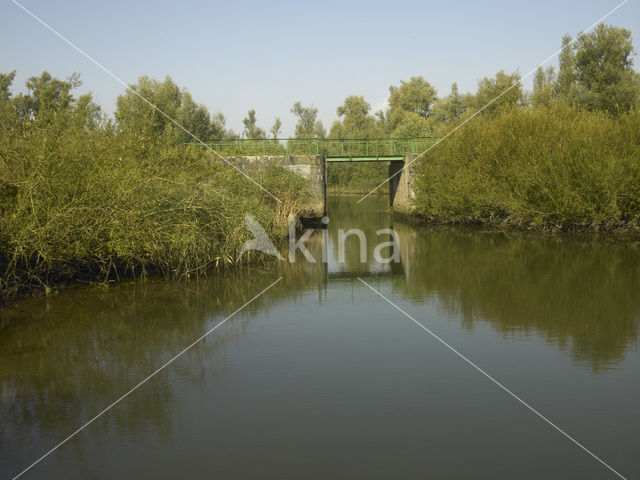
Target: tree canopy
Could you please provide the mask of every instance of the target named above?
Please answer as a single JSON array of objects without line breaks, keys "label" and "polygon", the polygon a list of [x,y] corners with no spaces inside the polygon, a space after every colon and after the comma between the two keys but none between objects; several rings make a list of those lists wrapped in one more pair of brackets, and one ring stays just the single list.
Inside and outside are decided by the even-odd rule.
[{"label": "tree canopy", "polygon": [[262,139],[266,138],[265,131],[257,126],[256,113],[254,109],[248,111],[248,115],[243,120],[244,129],[243,132],[243,136],[248,139]]},{"label": "tree canopy", "polygon": [[318,110],[314,107],[303,107],[300,101],[297,101],[292,107],[291,112],[298,118],[295,130],[295,138],[324,138],[326,133],[321,121],[317,118],[318,114]]},{"label": "tree canopy", "polygon": [[388,102],[390,110],[401,109],[406,111],[415,113],[426,119],[431,113],[431,108],[435,102],[437,97],[437,91],[432,85],[421,76],[417,76],[411,78],[408,82],[402,81],[399,87],[392,86],[389,88],[390,94]]},{"label": "tree canopy", "polygon": [[[139,78],[137,84],[131,85],[129,90],[124,94],[118,97],[116,104],[115,118],[119,127],[130,132],[134,132],[143,137],[156,136],[165,136],[179,142],[190,142],[195,141],[194,135],[198,140],[207,141],[219,139],[225,136],[225,120],[222,114],[211,115],[207,107],[201,104],[196,104],[191,95],[186,89],[181,89],[168,75],[163,82],[144,76]],[[171,118],[184,128],[187,132],[174,123]]]},{"label": "tree canopy", "polygon": [[351,95],[344,100],[344,104],[337,108],[337,115],[340,119],[335,121],[331,128],[330,134],[330,138],[372,138],[381,134],[380,129],[376,128],[377,126],[375,117],[370,114],[371,106],[368,102],[366,102],[363,96]]}]

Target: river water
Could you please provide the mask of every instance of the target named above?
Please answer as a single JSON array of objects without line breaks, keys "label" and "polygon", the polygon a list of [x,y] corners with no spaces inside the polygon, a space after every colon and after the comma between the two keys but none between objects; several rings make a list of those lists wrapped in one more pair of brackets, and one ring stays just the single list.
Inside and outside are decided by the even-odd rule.
[{"label": "river water", "polygon": [[[0,313],[0,477],[15,476],[275,280],[282,280],[24,474],[23,478],[361,478],[614,479],[618,476],[464,360],[463,355],[623,476],[639,479],[640,395],[640,247],[637,242],[582,236],[546,236],[412,225],[391,219],[387,197],[371,197],[357,205],[354,196],[328,198],[327,262],[322,263],[323,233],[318,232],[305,243],[318,261],[274,262],[217,273],[200,280],[127,282],[108,289],[76,288],[55,296],[18,301]],[[378,263],[372,257],[377,244],[390,238],[375,231],[392,227],[399,237],[400,262]],[[366,260],[361,262],[357,238],[348,237],[344,261],[339,261],[338,229],[361,228],[368,240]],[[361,282],[360,278],[461,354],[455,353]]]}]

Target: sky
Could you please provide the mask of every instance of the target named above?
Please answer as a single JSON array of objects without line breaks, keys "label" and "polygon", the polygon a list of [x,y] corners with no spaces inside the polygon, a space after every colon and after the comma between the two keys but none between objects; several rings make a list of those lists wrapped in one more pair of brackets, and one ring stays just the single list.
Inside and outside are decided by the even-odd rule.
[{"label": "sky", "polygon": [[[475,91],[478,80],[502,70],[527,74],[560,48],[562,34],[585,30],[623,0],[453,1],[421,2],[333,1],[313,2],[295,1],[175,1],[66,1],[16,0],[124,82],[131,85],[143,74],[160,80],[168,75],[179,85],[188,89],[198,103],[206,104],[212,112],[223,112],[228,126],[239,133],[248,110],[255,109],[259,126],[269,130],[276,116],[283,120],[283,136],[292,136],[296,118],[289,112],[294,102],[315,106],[327,130],[336,118],[336,109],[349,94],[362,95],[376,110],[384,106],[390,87],[419,74],[435,86],[440,96],[447,95],[453,82],[457,82],[461,92]],[[0,72],[18,70],[13,91],[24,91],[25,80],[46,70],[60,79],[79,71],[83,84],[76,93],[91,92],[106,113],[113,114],[117,96],[125,92],[124,86],[88,60],[9,0],[0,0]],[[635,49],[640,52],[640,0],[630,0],[604,22],[632,30]],[[531,78],[522,81],[527,89],[531,87]],[[557,56],[548,64],[557,66]]]}]

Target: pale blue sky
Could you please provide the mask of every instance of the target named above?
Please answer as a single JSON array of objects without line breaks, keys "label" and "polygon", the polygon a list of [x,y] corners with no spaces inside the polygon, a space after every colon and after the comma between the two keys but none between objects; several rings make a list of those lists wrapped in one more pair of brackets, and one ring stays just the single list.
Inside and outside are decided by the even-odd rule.
[{"label": "pale blue sky", "polygon": [[[327,129],[335,118],[335,110],[349,94],[361,94],[373,105],[380,105],[388,95],[388,87],[420,74],[436,87],[440,95],[447,95],[452,82],[457,81],[462,91],[474,91],[478,80],[502,69],[526,73],[559,48],[563,33],[577,34],[619,4],[619,0],[581,1],[577,0],[417,2],[395,1],[254,2],[148,1],[64,1],[18,0],[124,81],[132,84],[141,74],[161,79],[168,74],[180,85],[189,88],[196,101],[206,104],[212,112],[223,111],[229,127],[239,132],[248,109],[256,108],[259,125],[268,129],[276,116],[282,117],[285,135],[292,134],[295,121],[289,110],[296,100],[316,106]],[[45,69],[62,78],[75,71],[82,73],[83,91],[91,91],[106,112],[113,112],[116,97],[125,89],[8,0],[0,0],[0,71],[18,70],[14,87],[22,90],[25,79]],[[640,0],[631,0],[605,22],[632,30],[636,50],[640,50]]]}]

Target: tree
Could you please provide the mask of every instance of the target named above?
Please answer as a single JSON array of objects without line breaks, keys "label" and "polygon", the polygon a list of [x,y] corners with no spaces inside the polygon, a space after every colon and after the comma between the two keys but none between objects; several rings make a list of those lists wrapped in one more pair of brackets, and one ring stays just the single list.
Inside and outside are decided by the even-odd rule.
[{"label": "tree", "polygon": [[409,112],[413,112],[426,119],[431,113],[431,108],[436,100],[437,92],[435,88],[421,76],[412,77],[409,82],[401,81],[401,85],[398,87],[391,86],[389,89],[390,93],[389,102],[390,110],[401,109]]},{"label": "tree", "polygon": [[46,128],[54,123],[60,128],[78,127],[91,130],[97,128],[101,120],[101,108],[94,102],[91,94],[85,94],[76,99],[71,92],[82,85],[79,74],[75,73],[65,80],[55,78],[45,71],[39,76],[30,77],[26,83],[27,93],[22,93],[13,98],[10,88],[15,76],[15,71],[8,74],[0,74],[0,102],[2,106],[2,116],[6,121],[21,122],[25,128],[30,124],[35,123]]},{"label": "tree", "polygon": [[429,118],[439,122],[457,119],[461,117],[472,104],[473,100],[470,94],[461,95],[459,92],[457,83],[453,83],[451,87],[451,91],[449,95],[443,98],[437,99],[432,109],[432,114]]},{"label": "tree", "polygon": [[291,111],[298,119],[295,129],[295,138],[324,138],[326,133],[321,121],[317,118],[318,110],[313,107],[303,107],[301,102],[297,101],[292,107]]},{"label": "tree", "polygon": [[116,102],[115,118],[121,131],[127,131],[142,138],[149,137],[170,136],[175,138],[174,125],[169,118],[176,118],[182,102],[182,91],[168,75],[162,83],[143,75],[138,80],[137,84],[130,85],[130,89],[124,94],[119,96]]},{"label": "tree", "polygon": [[554,90],[554,97],[561,98],[571,104],[575,96],[575,91],[577,75],[576,70],[576,58],[571,36],[566,33],[562,38],[562,43],[561,52],[559,56],[559,71]]},{"label": "tree", "polygon": [[369,114],[371,107],[369,103],[365,101],[363,96],[352,95],[346,98],[343,105],[337,108],[337,115],[341,119],[333,123],[329,137],[336,138],[374,138],[382,135],[377,126],[375,118]]},{"label": "tree", "polygon": [[212,117],[205,105],[196,103],[186,89],[181,89],[168,75],[163,82],[144,76],[139,78],[137,84],[131,85],[129,90],[117,98],[115,117],[121,131],[126,131],[141,138],[154,137],[162,137],[173,143],[194,142],[195,138],[205,142],[225,137],[224,117],[219,113]]},{"label": "tree", "polygon": [[502,70],[493,78],[485,77],[478,82],[478,89],[475,96],[475,105],[478,110],[484,108],[483,111],[488,114],[494,112],[501,106],[507,105],[520,106],[524,105],[525,101],[525,96],[520,82],[520,77],[519,73],[507,74]]},{"label": "tree", "polygon": [[224,138],[233,137],[236,135],[230,129],[228,130],[225,128],[226,120],[224,116],[220,111],[210,116],[212,117],[210,121],[211,125],[210,129],[211,135],[211,140],[218,140]]},{"label": "tree", "polygon": [[391,128],[390,133],[391,138],[405,138],[424,137],[433,134],[430,121],[424,118],[415,112],[410,112],[402,109],[398,109],[393,111],[390,115],[388,124]]},{"label": "tree", "polygon": [[[180,106],[177,111],[175,119],[178,123],[199,140],[208,141],[221,138],[224,129],[219,128],[219,125],[212,123],[208,108],[202,104],[196,104],[191,95],[188,91],[182,90]],[[183,130],[178,128],[179,137],[178,141],[194,141],[194,138]]]},{"label": "tree", "polygon": [[0,102],[4,103],[8,101],[12,95],[11,90],[11,86],[15,77],[16,71],[14,70],[7,74],[0,73]]},{"label": "tree", "polygon": [[87,129],[88,130],[93,130],[99,127],[102,116],[102,112],[100,106],[96,104],[90,94],[84,94],[79,97],[73,105],[72,112],[72,118],[75,126]]},{"label": "tree", "polygon": [[627,111],[640,103],[640,76],[633,69],[633,60],[634,50],[629,29],[600,24],[591,32],[586,34],[580,33],[573,43],[569,35],[564,35],[562,41],[562,49],[559,60],[560,68],[554,91],[557,98],[570,104],[582,106],[592,110],[602,110],[615,114]]},{"label": "tree", "polygon": [[264,139],[266,136],[264,130],[258,127],[257,128],[256,114],[254,109],[248,111],[248,116],[243,119],[243,123],[244,127],[243,135],[248,139]]},{"label": "tree", "polygon": [[634,50],[629,29],[599,24],[591,33],[580,35],[576,40],[575,51],[576,80],[578,84],[578,102],[593,110],[604,110],[615,114],[621,112],[627,111],[638,104],[640,99],[640,86],[639,77],[632,67]]},{"label": "tree", "polygon": [[280,117],[276,117],[274,121],[274,123],[270,130],[271,135],[274,140],[277,139],[279,134],[281,130],[282,124]]},{"label": "tree", "polygon": [[34,76],[29,78],[26,83],[27,90],[27,94],[20,94],[14,98],[14,103],[18,116],[24,120],[33,120],[37,118],[41,122],[47,122],[52,121],[55,116],[63,116],[71,111],[72,105],[75,100],[71,92],[75,88],[81,85],[79,74],[74,73],[65,81],[54,78],[46,70],[38,77]]},{"label": "tree", "polygon": [[533,91],[531,97],[531,104],[535,107],[549,107],[554,98],[554,93],[556,82],[556,76],[554,68],[550,65],[546,70],[539,66],[535,74],[533,82]]}]

